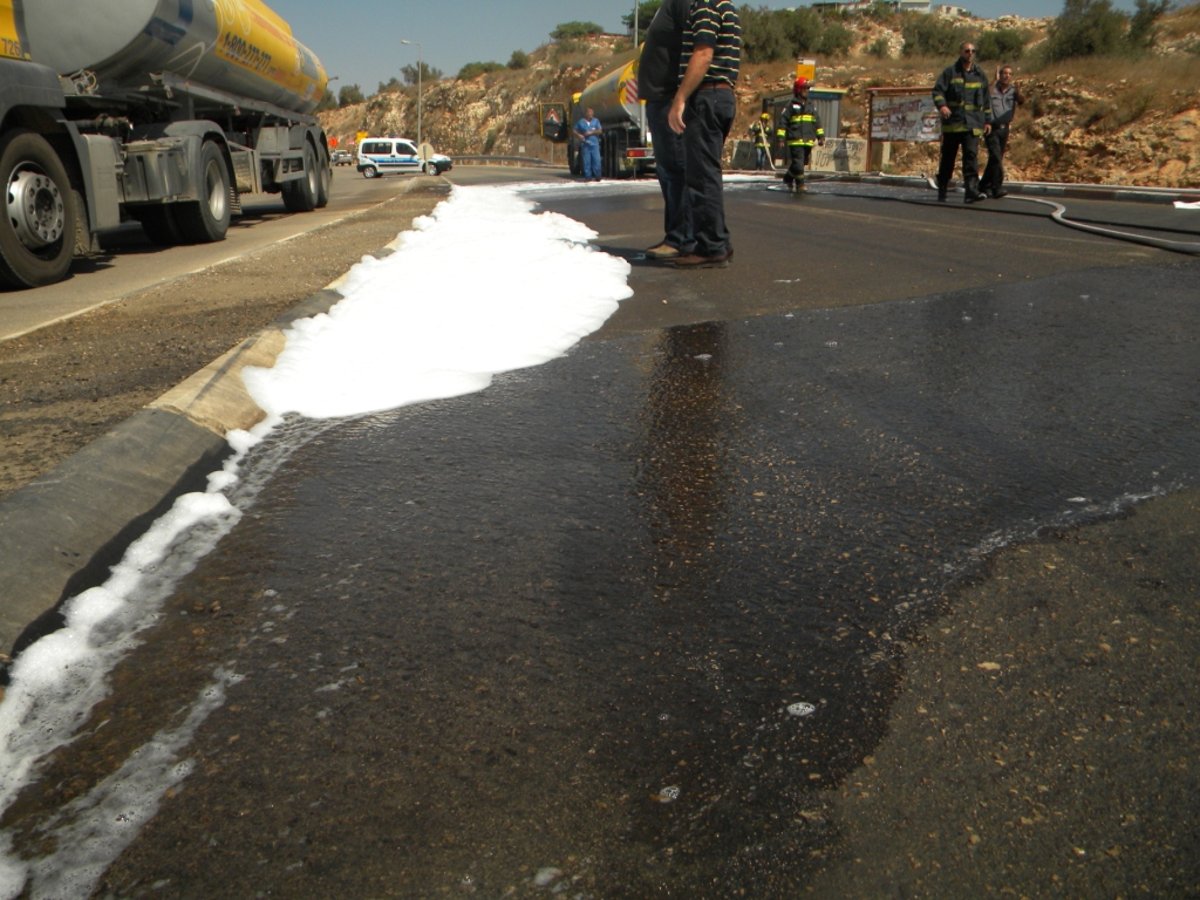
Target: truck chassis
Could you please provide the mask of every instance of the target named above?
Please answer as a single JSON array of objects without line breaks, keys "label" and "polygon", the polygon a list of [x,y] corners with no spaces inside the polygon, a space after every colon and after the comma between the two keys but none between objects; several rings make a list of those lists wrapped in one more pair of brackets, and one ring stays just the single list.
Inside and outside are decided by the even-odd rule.
[{"label": "truck chassis", "polygon": [[139,221],[151,240],[160,245],[222,241],[234,215],[240,213],[243,193],[280,193],[289,211],[309,211],[327,205],[332,174],[327,137],[316,118],[191,82],[166,72],[156,77],[155,88],[106,97],[95,91],[96,80],[86,71],[62,78],[48,68],[28,61],[0,59],[0,180],[3,186],[4,214],[0,219],[0,284],[21,289],[49,284],[66,278],[74,255],[97,251],[99,236],[131,219]]}]

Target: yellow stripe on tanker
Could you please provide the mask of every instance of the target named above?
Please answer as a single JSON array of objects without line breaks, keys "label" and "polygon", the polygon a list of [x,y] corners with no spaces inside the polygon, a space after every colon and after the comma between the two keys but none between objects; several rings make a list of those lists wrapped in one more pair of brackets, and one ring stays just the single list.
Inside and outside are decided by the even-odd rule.
[{"label": "yellow stripe on tanker", "polygon": [[25,53],[20,36],[17,30],[15,12],[11,0],[0,0],[0,58],[25,59]]}]

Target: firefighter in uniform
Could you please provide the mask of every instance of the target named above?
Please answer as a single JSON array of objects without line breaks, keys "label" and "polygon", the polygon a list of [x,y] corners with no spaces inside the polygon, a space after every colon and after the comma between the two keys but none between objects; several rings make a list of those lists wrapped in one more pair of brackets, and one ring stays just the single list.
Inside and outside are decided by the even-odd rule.
[{"label": "firefighter in uniform", "polygon": [[794,193],[803,192],[805,178],[804,169],[809,160],[814,144],[824,145],[824,133],[818,112],[808,95],[809,83],[805,77],[798,77],[793,84],[793,98],[782,109],[777,120],[777,134],[786,144],[788,167],[783,177],[784,185]]},{"label": "firefighter in uniform", "polygon": [[756,154],[756,170],[774,169],[770,159],[770,113],[763,112],[759,121],[752,124],[750,128],[749,133],[754,142]]},{"label": "firefighter in uniform", "polygon": [[977,158],[979,136],[990,134],[992,111],[987,78],[975,62],[976,48],[969,40],[961,45],[959,59],[941,73],[932,91],[933,101],[942,118],[942,138],[939,168],[936,183],[939,202],[945,202],[958,151],[962,149],[962,167],[966,204],[986,199],[980,191]]}]

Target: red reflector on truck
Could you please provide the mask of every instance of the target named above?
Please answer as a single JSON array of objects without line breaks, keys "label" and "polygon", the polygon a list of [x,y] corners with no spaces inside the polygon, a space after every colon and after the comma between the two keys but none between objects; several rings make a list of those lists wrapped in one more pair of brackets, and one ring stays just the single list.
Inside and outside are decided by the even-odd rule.
[{"label": "red reflector on truck", "polygon": [[652,153],[644,148],[628,148],[625,156],[630,159],[652,158]]}]

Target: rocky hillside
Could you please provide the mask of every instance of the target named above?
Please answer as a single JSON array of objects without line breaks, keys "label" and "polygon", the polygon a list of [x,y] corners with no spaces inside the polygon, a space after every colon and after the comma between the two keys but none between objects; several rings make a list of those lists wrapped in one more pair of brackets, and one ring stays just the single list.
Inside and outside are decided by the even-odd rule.
[{"label": "rocky hillside", "polygon": [[[1011,179],[1022,180],[1200,188],[1200,41],[1195,32],[1196,5],[1170,15],[1151,58],[1118,62],[1087,59],[1045,68],[1022,70],[1052,20],[974,20],[980,32],[993,28],[1020,28],[1033,35],[1024,57],[1016,63],[1017,79],[1030,100],[1019,113],[1007,156]],[[614,55],[629,50],[627,38],[602,35],[585,47],[562,48],[550,43],[531,54],[528,69],[495,71],[468,81],[445,80],[423,86],[422,136],[436,148],[453,156],[498,155],[531,156],[563,163],[565,155],[538,137],[539,103],[566,100],[613,66]],[[866,129],[866,88],[880,86],[931,86],[941,68],[952,60],[913,60],[900,57],[904,37],[884,23],[864,19],[856,25],[856,42],[847,58],[818,62],[817,81],[820,86],[846,89],[840,126],[842,136],[863,137]],[[416,92],[415,88],[370,97],[366,102],[322,114],[325,126],[345,147],[353,143],[356,131],[416,137]],[[746,65],[738,89],[740,114],[734,135],[744,135],[763,98],[788,90],[792,78],[790,65]],[[899,174],[930,173],[936,166],[936,145],[895,144],[888,171]],[[883,37],[893,58],[882,60],[867,51]]]}]

